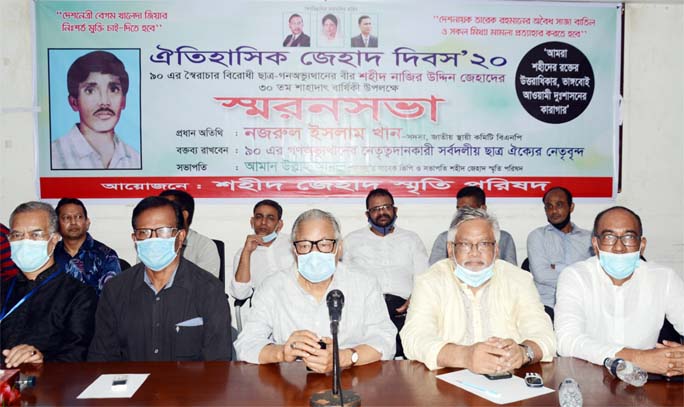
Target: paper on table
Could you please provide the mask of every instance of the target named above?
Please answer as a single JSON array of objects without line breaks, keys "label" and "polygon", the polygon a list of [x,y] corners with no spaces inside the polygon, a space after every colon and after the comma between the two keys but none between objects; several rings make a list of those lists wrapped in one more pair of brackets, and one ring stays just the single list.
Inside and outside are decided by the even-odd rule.
[{"label": "paper on table", "polygon": [[[137,390],[143,383],[150,374],[129,374],[123,373],[121,374],[104,374],[100,376],[83,391],[77,398],[79,399],[102,398],[131,398]],[[121,376],[127,376],[126,390],[114,391],[112,388],[113,379]]]},{"label": "paper on table", "polygon": [[438,378],[469,392],[497,404],[505,404],[535,397],[556,391],[546,387],[532,388],[527,386],[522,378],[515,376],[509,379],[491,380],[479,374],[475,374],[465,369],[459,371],[438,375]]}]

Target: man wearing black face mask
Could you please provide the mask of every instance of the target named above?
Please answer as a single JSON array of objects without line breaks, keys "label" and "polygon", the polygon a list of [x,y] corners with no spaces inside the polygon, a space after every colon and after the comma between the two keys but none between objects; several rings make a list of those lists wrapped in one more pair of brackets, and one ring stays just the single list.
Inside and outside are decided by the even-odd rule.
[{"label": "man wearing black face mask", "polygon": [[[343,263],[356,270],[377,278],[381,286],[390,317],[398,330],[402,329],[405,320],[412,288],[414,275],[423,272],[429,267],[427,251],[419,236],[413,232],[395,226],[398,210],[394,205],[393,197],[388,190],[380,188],[370,192],[366,199],[366,216],[370,226],[353,231],[344,238],[345,248]],[[404,356],[400,338],[397,334],[397,356]]]},{"label": "man wearing black face mask", "polygon": [[546,311],[553,320],[557,281],[559,273],[566,267],[576,262],[584,260],[594,255],[591,243],[591,232],[580,228],[570,221],[570,216],[574,209],[574,205],[570,191],[562,187],[554,187],[545,193],[543,201],[546,214],[549,224],[535,229],[528,235],[527,244],[527,249],[530,269]]}]

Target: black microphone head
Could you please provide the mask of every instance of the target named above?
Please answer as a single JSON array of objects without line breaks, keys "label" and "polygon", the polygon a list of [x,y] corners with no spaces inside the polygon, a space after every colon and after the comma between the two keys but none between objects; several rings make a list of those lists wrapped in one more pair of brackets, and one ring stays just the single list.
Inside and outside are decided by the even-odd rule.
[{"label": "black microphone head", "polygon": [[338,289],[334,289],[327,294],[326,300],[331,320],[339,321],[341,317],[341,312],[344,305],[344,296],[342,292]]}]

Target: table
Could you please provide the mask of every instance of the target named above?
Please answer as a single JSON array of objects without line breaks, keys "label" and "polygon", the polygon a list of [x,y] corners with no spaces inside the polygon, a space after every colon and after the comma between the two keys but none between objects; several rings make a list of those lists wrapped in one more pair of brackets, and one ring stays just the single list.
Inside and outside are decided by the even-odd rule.
[{"label": "table", "polygon": [[[124,362],[118,363],[48,363],[44,365],[22,367],[22,373],[37,375],[37,387],[23,391],[22,399],[30,404],[55,405],[119,406],[126,405],[165,406],[181,405],[306,406],[312,393],[331,389],[330,376],[308,373],[302,363],[263,365],[252,365],[242,362]],[[446,369],[430,372],[421,363],[410,361],[386,361],[344,370],[342,377],[342,389],[352,389],[361,396],[362,405],[423,406],[492,406],[496,405],[436,378],[436,375],[454,370]],[[581,385],[585,406],[684,406],[684,384],[653,380],[641,388],[631,387],[610,376],[604,368],[573,358],[557,358],[551,363],[538,364],[516,371],[516,375],[523,376],[528,371],[542,374],[546,386],[556,390],[563,378],[572,377]],[[76,396],[102,373],[151,373],[147,380],[131,399],[99,399],[77,400]],[[519,402],[523,406],[558,406],[557,391],[550,394]]]}]

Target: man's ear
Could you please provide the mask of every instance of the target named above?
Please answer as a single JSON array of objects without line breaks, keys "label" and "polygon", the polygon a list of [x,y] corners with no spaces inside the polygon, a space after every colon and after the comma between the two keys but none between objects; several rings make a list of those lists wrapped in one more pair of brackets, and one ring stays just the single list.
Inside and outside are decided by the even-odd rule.
[{"label": "man's ear", "polygon": [[573,202],[570,206],[570,211],[568,212],[572,213],[574,211],[575,205]]},{"label": "man's ear", "polygon": [[284,224],[282,220],[279,220],[277,225],[275,231],[279,233],[283,227]]},{"label": "man's ear", "polygon": [[75,98],[71,96],[68,96],[68,100],[69,104],[73,111],[77,112],[79,111],[78,100]]}]

